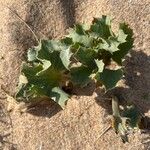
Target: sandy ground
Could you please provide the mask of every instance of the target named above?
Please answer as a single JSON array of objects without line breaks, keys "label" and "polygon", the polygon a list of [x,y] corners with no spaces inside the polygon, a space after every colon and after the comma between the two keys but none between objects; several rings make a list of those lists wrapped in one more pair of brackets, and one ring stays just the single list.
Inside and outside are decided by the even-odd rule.
[{"label": "sandy ground", "polygon": [[[8,9],[4,6],[7,6],[16,11],[26,23],[30,26],[37,36],[39,38],[61,38],[67,31],[67,29],[77,22],[85,22],[90,23],[93,17],[99,17],[104,14],[112,16],[114,19],[114,28],[116,28],[119,22],[124,21],[128,22],[133,29],[135,38],[135,46],[131,53],[131,57],[128,57],[125,63],[125,79],[116,91],[120,94],[127,100],[134,101],[145,115],[150,117],[150,41],[150,0],[96,0],[94,1],[88,0],[8,0],[0,0],[0,83],[1,87],[5,88],[10,95],[14,95],[18,79],[21,62],[25,59],[25,55],[28,48],[36,44],[36,41],[32,34],[22,22]],[[94,85],[92,85],[82,90],[74,89],[78,96],[73,96],[68,102],[65,110],[61,110],[58,106],[52,103],[37,106],[32,110],[21,114],[18,110],[15,101],[10,99],[7,102],[5,93],[0,88],[0,149],[9,150],[93,150],[150,150],[150,143],[144,143],[145,141],[150,140],[150,130],[143,132],[137,132],[129,136],[129,143],[123,144],[119,136],[115,134],[113,130],[109,130],[107,133],[100,137],[101,133],[109,126],[110,122],[111,105],[109,101],[105,99],[101,90],[93,93]],[[9,113],[10,108],[14,109]]]}]

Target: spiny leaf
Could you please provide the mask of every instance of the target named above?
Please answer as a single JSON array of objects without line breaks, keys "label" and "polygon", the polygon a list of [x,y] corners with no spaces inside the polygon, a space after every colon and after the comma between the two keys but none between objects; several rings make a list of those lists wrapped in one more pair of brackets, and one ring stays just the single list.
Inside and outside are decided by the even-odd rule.
[{"label": "spiny leaf", "polygon": [[79,60],[79,62],[83,63],[83,64],[88,66],[89,67],[95,68],[93,67],[95,67],[95,63],[94,59],[96,55],[96,52],[92,50],[94,49],[83,48],[85,47],[80,47],[77,51],[75,55],[78,60]]},{"label": "spiny leaf", "polygon": [[47,51],[51,52],[56,51],[60,51],[61,49],[61,42],[56,40],[43,40],[41,41],[42,47],[43,49],[47,49]]},{"label": "spiny leaf", "polygon": [[68,37],[73,39],[71,40],[75,43],[79,43],[87,47],[90,47],[91,46],[93,42],[93,38],[86,34],[86,33],[81,25],[76,25],[75,28],[70,30]]},{"label": "spiny leaf", "polygon": [[88,68],[84,66],[79,66],[81,67],[75,67],[71,69],[71,79],[73,83],[74,81],[74,84],[79,85],[83,87],[87,85],[90,81],[91,80],[90,77],[92,71]]},{"label": "spiny leaf", "polygon": [[101,81],[104,85],[107,91],[108,90],[109,90],[115,87],[119,80],[122,78],[123,74],[122,69],[114,70],[104,69],[102,73],[98,73],[96,76],[96,80]]},{"label": "spiny leaf", "polygon": [[119,46],[120,43],[117,41],[115,37],[109,37],[109,39],[107,40],[103,40],[103,44],[102,42],[99,46],[100,49],[103,49],[110,52],[112,55],[113,53],[114,52],[115,52],[119,50],[118,46]]},{"label": "spiny leaf", "polygon": [[[27,83],[22,83],[22,85],[20,85],[21,91],[20,89],[16,96],[17,96],[19,100],[21,96],[24,99],[31,100],[32,102],[32,99],[37,97],[37,98],[46,96],[52,98],[51,95],[52,95],[51,91],[53,91],[53,88],[59,86],[60,86],[61,81],[64,79],[63,75],[64,74],[60,72],[51,67],[48,69],[42,72],[41,71],[41,65],[39,65],[38,64],[37,69],[36,68],[32,71],[33,68],[26,66],[25,65],[25,69],[22,71],[26,77],[28,81]],[[60,97],[58,105],[59,104],[63,105],[64,101],[63,97],[64,99],[66,96],[64,93],[64,97],[63,96],[63,92],[61,93],[59,93],[61,91],[59,90],[58,90],[58,94],[61,94]],[[39,70],[40,68],[40,74],[38,71],[34,72],[32,72],[36,70]],[[57,96],[55,100],[58,100],[58,96]],[[62,101],[61,100],[62,97]],[[55,89],[54,90],[55,92]]]},{"label": "spiny leaf", "polygon": [[106,39],[108,39],[109,36],[113,35],[113,32],[111,30],[111,21],[110,17],[104,16],[103,14],[102,18],[94,18],[93,23],[93,25],[91,25],[91,30],[90,28],[91,32],[91,35],[95,37],[100,37]]},{"label": "spiny leaf", "polygon": [[37,64],[33,67],[29,66],[28,64],[24,64],[23,66],[22,75],[20,75],[24,77],[24,80],[26,77],[26,82],[23,82],[21,77],[20,79],[19,82],[18,90],[16,94],[16,96],[19,101],[22,100],[29,101],[29,99],[31,100],[30,98],[32,97],[33,98],[38,96],[39,93],[39,97],[40,96],[44,95],[41,93],[45,93],[47,91],[40,89],[41,85],[42,87],[45,81],[41,78],[35,75],[39,74],[37,73],[43,69],[41,64]]},{"label": "spiny leaf", "polygon": [[[51,62],[47,60],[43,60],[45,59],[41,60],[41,61],[43,65],[43,70],[41,71],[44,71],[48,69],[51,65]],[[42,72],[40,71],[38,74],[40,74]]]},{"label": "spiny leaf", "polygon": [[60,40],[63,45],[66,44],[64,45],[69,46],[73,44],[72,38],[66,37]]},{"label": "spiny leaf", "polygon": [[119,51],[114,52],[112,56],[113,60],[115,61],[120,65],[122,65],[122,60],[129,51],[133,46],[133,41],[134,41],[133,37],[133,33],[132,29],[130,29],[128,25],[124,23],[121,23],[119,29],[120,27],[120,31],[121,29],[124,33],[125,34],[127,35],[126,40],[127,41],[122,43],[118,46],[119,50]]},{"label": "spiny leaf", "polygon": [[74,28],[74,30],[75,30],[77,34],[81,35],[85,35],[85,30],[81,24],[76,24]]},{"label": "spiny leaf", "polygon": [[[51,63],[51,65],[55,67],[57,70],[61,69],[59,70],[64,70],[65,68],[65,67],[60,57],[58,56],[60,56],[60,52],[61,50],[66,48],[66,46],[65,46],[61,43],[53,40],[52,42],[52,40],[46,41],[42,40],[44,41],[41,41],[41,47],[38,47],[38,50],[37,59],[42,62],[42,63],[46,62],[47,65],[49,60],[50,61],[49,64]],[[44,59],[44,62],[43,61]]]},{"label": "spiny leaf", "polygon": [[121,110],[119,109],[119,105],[118,98],[114,96],[112,98],[112,103],[113,119],[112,126],[116,132],[117,133],[119,133],[123,141],[124,142],[128,142],[127,132],[132,129],[133,130],[135,128],[139,128],[139,124],[142,122],[140,122],[141,120],[141,116],[138,110],[133,104],[125,106],[121,106],[124,108]]}]

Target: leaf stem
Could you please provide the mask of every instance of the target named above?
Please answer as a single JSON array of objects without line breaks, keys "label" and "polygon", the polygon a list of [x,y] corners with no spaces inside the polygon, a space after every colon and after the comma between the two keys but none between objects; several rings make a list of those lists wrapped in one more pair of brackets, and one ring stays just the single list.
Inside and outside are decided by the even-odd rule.
[{"label": "leaf stem", "polygon": [[120,117],[120,115],[118,103],[118,98],[116,96],[112,96],[112,106],[113,116],[118,117]]}]

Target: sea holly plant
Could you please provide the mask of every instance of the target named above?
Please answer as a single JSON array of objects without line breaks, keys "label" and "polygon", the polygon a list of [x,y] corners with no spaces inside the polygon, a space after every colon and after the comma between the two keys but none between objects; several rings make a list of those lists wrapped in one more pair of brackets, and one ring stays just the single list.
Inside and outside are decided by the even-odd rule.
[{"label": "sea holly plant", "polygon": [[[106,91],[114,88],[123,75],[122,62],[125,56],[132,47],[133,45],[132,31],[127,24],[123,23],[119,25],[118,33],[117,34],[112,31],[111,24],[112,20],[106,16],[102,16],[102,18],[94,18],[91,26],[83,24],[79,24],[75,25],[65,37],[60,40],[41,40],[38,46],[29,49],[27,55],[28,61],[23,63],[22,67],[21,76],[19,84],[19,88],[16,96],[18,100],[31,101],[33,98],[47,96],[45,97],[49,97],[55,101],[62,107],[64,107],[67,100],[68,100],[69,96],[64,89],[66,85],[70,82],[73,86],[76,85],[84,87],[92,80],[95,80],[95,82],[101,82],[105,87]],[[25,79],[25,83],[23,79]]]},{"label": "sea holly plant", "polygon": [[41,40],[38,46],[29,49],[27,55],[27,61],[22,64],[21,76],[20,76],[17,94],[16,95],[16,99],[19,101],[31,102],[34,100],[45,97],[48,97],[58,103],[63,109],[67,101],[71,95],[69,94],[67,89],[76,86],[84,87],[88,85],[89,82],[94,81],[97,83],[101,83],[105,87],[106,91],[110,90],[116,87],[118,82],[122,79],[123,75],[123,68],[122,63],[126,55],[133,46],[133,32],[126,23],[120,23],[119,28],[117,33],[113,32],[111,25],[112,21],[110,17],[106,16],[102,16],[102,18],[94,18],[91,25],[82,24],[78,24],[73,27],[66,36],[59,40]]}]

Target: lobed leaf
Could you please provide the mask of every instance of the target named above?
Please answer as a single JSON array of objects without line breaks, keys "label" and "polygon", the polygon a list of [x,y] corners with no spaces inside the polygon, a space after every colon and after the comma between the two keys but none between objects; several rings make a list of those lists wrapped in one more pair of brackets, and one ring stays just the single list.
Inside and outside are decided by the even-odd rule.
[{"label": "lobed leaf", "polygon": [[76,85],[84,87],[93,79],[92,77],[93,75],[98,82],[103,83],[107,91],[114,88],[122,77],[123,73],[122,69],[114,70],[110,70],[109,66],[113,60],[119,65],[123,65],[122,64],[123,59],[128,52],[133,46],[133,35],[132,31],[126,23],[121,23],[117,35],[112,30],[111,25],[112,21],[110,17],[106,16],[102,16],[102,18],[94,18],[91,26],[84,24],[79,24],[75,25],[73,29],[71,29],[68,35],[63,38],[59,40],[41,40],[38,46],[29,49],[27,55],[28,61],[23,64],[21,74],[20,82],[18,87],[18,91],[16,95],[18,100],[30,101],[32,99],[38,97],[48,97],[52,99],[56,102],[63,108],[69,96],[63,89],[63,87],[68,85],[65,83],[73,83],[73,86],[77,86]]},{"label": "lobed leaf", "polygon": [[112,34],[113,36],[113,33],[111,29],[111,18],[107,16],[104,16],[103,14],[102,18],[94,18],[93,23],[93,25],[91,25],[91,30],[90,28],[91,32],[91,35],[98,38],[99,37],[106,39],[108,39]]},{"label": "lobed leaf", "polygon": [[86,86],[91,80],[90,77],[92,71],[87,67],[83,66],[79,66],[81,67],[75,67],[71,69],[71,80],[73,83],[82,87]]},{"label": "lobed leaf", "polygon": [[113,89],[121,78],[122,78],[123,74],[123,73],[122,69],[115,70],[105,69],[104,68],[103,72],[99,73],[97,73],[96,78],[96,80],[101,81],[104,85],[107,91],[108,90]]},{"label": "lobed leaf", "polygon": [[[133,40],[134,42],[133,37],[133,33],[132,29],[130,29],[128,25],[124,23],[120,24],[120,25],[119,29],[123,32],[124,36],[123,38],[127,37],[126,38],[124,43],[123,41],[125,40],[122,39],[123,44],[122,42],[119,46],[118,45],[119,51],[114,52],[112,56],[112,59],[118,63],[120,65],[122,65],[122,61],[125,56],[129,51],[130,50],[132,49],[133,45]],[[120,40],[120,39],[121,38],[117,39]]]}]

